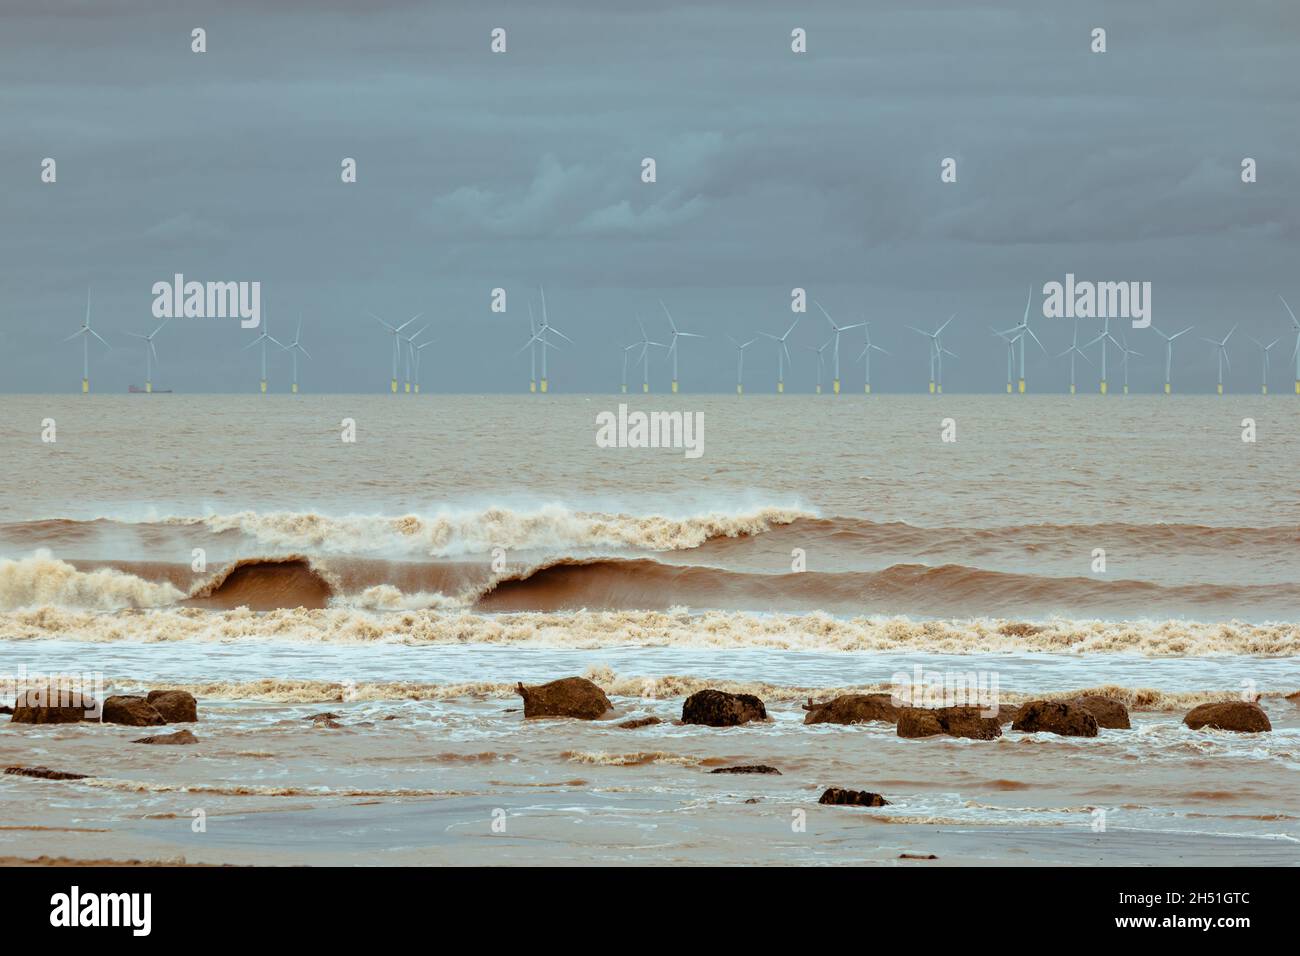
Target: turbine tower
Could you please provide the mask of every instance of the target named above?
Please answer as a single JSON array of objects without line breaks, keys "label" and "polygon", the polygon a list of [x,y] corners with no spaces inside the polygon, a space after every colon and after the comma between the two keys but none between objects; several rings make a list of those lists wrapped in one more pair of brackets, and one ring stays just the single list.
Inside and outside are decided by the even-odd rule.
[{"label": "turbine tower", "polygon": [[643,363],[643,393],[649,393],[648,374],[648,349],[652,346],[668,349],[667,345],[649,340],[639,316],[635,318],[642,337],[640,342],[635,344],[641,348],[641,354],[637,360]]},{"label": "turbine tower", "polygon": [[863,350],[856,359],[859,361],[865,360],[865,375],[864,394],[871,394],[870,356],[870,352],[874,350],[886,355],[892,354],[882,348],[871,343],[869,329],[869,322],[864,321],[863,325],[865,332],[866,344]]},{"label": "turbine tower", "polygon": [[1084,351],[1078,346],[1078,321],[1076,317],[1074,324],[1073,337],[1071,346],[1056,357],[1070,356],[1070,381],[1069,394],[1073,395],[1077,394],[1076,379],[1076,356],[1081,357],[1091,366],[1091,362]]},{"label": "turbine tower", "polygon": [[1295,364],[1295,393],[1300,396],[1300,321],[1285,300],[1279,294],[1279,298],[1286,309],[1291,319],[1296,336],[1296,344],[1293,351],[1292,360]]},{"label": "turbine tower", "polygon": [[1123,394],[1129,394],[1128,368],[1128,363],[1130,355],[1141,357],[1141,353],[1131,349],[1126,344],[1126,336],[1121,335],[1122,344]]},{"label": "turbine tower", "polygon": [[621,388],[621,393],[626,395],[628,390],[627,383],[627,376],[629,357],[630,352],[637,348],[642,344],[638,342],[624,347],[622,351],[623,353]]},{"label": "turbine tower", "polygon": [[678,338],[689,337],[704,338],[701,334],[679,331],[665,304],[660,300],[661,306],[668,319],[672,333],[668,350],[672,358],[672,378],[671,389],[673,393],[678,393]]},{"label": "turbine tower", "polygon": [[1193,327],[1188,327],[1172,335],[1167,335],[1157,328],[1152,326],[1153,330],[1166,341],[1166,370],[1164,386],[1164,393],[1168,396],[1171,392],[1172,343],[1178,337],[1192,330]]},{"label": "turbine tower", "polygon": [[1025,368],[1026,360],[1026,347],[1025,336],[1030,337],[1038,344],[1044,355],[1048,354],[1045,348],[1028,324],[1028,316],[1033,294],[1033,288],[1031,287],[1028,294],[1024,313],[1021,323],[1001,334],[1011,335],[1010,343],[1012,347],[1019,341],[1020,353],[1018,387],[1018,392],[1022,395],[1026,390],[1026,372]]},{"label": "turbine tower", "polygon": [[930,394],[942,394],[942,355],[947,354],[956,359],[956,355],[942,346],[941,335],[955,317],[955,313],[932,333],[912,326],[907,327],[930,339],[929,346],[930,375],[929,390]]},{"label": "turbine tower", "polygon": [[731,342],[736,346],[738,362],[737,367],[737,377],[736,392],[738,396],[743,396],[743,360],[744,350],[753,344],[757,339],[752,339],[744,343],[740,343],[735,339],[729,337]]},{"label": "turbine tower", "polygon": [[1100,391],[1102,395],[1108,394],[1107,366],[1107,342],[1112,343],[1117,348],[1122,350],[1123,346],[1114,337],[1109,331],[1109,316],[1106,316],[1103,331],[1096,338],[1085,344],[1085,348],[1090,347],[1095,344],[1101,343],[1101,368]]},{"label": "turbine tower", "polygon": [[374,318],[393,336],[393,350],[392,373],[390,385],[392,394],[396,394],[398,390],[398,370],[400,358],[400,332],[421,317],[422,313],[418,313],[410,319],[398,326],[394,327],[378,316],[373,313],[368,313]]},{"label": "turbine tower", "polygon": [[291,394],[298,394],[299,390],[298,371],[298,352],[310,360],[311,357],[301,342],[302,319],[301,314],[294,339],[286,348],[292,354],[292,369],[293,375],[291,389]]},{"label": "turbine tower", "polygon": [[429,325],[427,324],[409,337],[402,336],[402,340],[406,343],[406,354],[404,391],[409,395],[412,390],[412,369],[414,358],[415,340],[428,329]]},{"label": "turbine tower", "polygon": [[824,372],[824,353],[826,349],[832,345],[833,340],[828,340],[821,347],[806,346],[804,347],[810,351],[814,352],[817,356],[818,367],[816,385],[816,394],[822,394],[822,383]]},{"label": "turbine tower", "polygon": [[158,361],[156,349],[152,340],[171,319],[167,318],[151,332],[147,334],[126,333],[145,342],[146,363],[145,393],[152,393],[152,366]]},{"label": "turbine tower", "polygon": [[91,335],[111,350],[110,346],[105,339],[92,329],[90,325],[90,292],[88,288],[86,314],[83,324],[78,331],[64,339],[65,343],[81,336],[83,343],[83,376],[81,390],[83,394],[89,393],[88,348],[88,342]]},{"label": "turbine tower", "polygon": [[435,343],[438,340],[429,340],[413,346],[414,370],[414,394],[420,394],[420,362],[423,349]]},{"label": "turbine tower", "polygon": [[1252,337],[1251,341],[1261,349],[1262,355],[1262,373],[1261,394],[1268,395],[1268,382],[1269,352],[1271,348],[1278,344],[1278,338],[1266,345]]},{"label": "turbine tower", "polygon": [[779,337],[765,332],[759,332],[758,334],[777,342],[778,362],[778,372],[777,393],[781,395],[784,391],[784,367],[786,362],[790,360],[787,343],[787,339],[797,326],[802,316],[800,313],[784,334]]},{"label": "turbine tower", "polygon": [[834,394],[838,395],[840,391],[840,365],[839,360],[840,350],[839,346],[841,333],[859,327],[865,327],[866,322],[839,327],[822,306],[814,299],[814,303],[826,318],[832,330],[834,343],[833,360],[834,375],[832,385]]},{"label": "turbine tower", "polygon": [[1215,346],[1218,363],[1218,371],[1217,394],[1221,396],[1224,392],[1223,383],[1223,370],[1225,362],[1230,372],[1230,364],[1225,345],[1237,327],[1236,323],[1223,340],[1219,341],[1203,337],[1203,340]]},{"label": "turbine tower", "polygon": [[[542,321],[537,332],[540,341],[545,342],[545,335],[548,331],[553,332],[561,338],[573,344],[573,340],[556,328],[549,325],[548,315],[544,291],[543,287],[539,286],[543,315]],[[541,352],[542,361],[541,378],[541,393],[548,393],[549,383],[547,372],[547,354],[544,346]]]},{"label": "turbine tower", "polygon": [[247,350],[261,343],[261,368],[260,391],[263,395],[267,393],[267,352],[266,348],[268,340],[283,350],[285,346],[269,334],[269,308],[264,313],[262,320],[262,334],[242,349]]}]

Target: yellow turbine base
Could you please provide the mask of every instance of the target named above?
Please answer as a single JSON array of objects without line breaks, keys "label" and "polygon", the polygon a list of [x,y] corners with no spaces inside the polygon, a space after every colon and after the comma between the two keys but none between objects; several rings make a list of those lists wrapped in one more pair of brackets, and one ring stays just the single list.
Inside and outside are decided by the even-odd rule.
[{"label": "yellow turbine base", "polygon": [[407,381],[404,385],[404,390],[408,395],[411,391],[411,383]]},{"label": "yellow turbine base", "polygon": [[836,395],[840,394],[841,386],[840,380],[837,379],[833,380],[833,385],[832,389],[834,394]]},{"label": "yellow turbine base", "polygon": [[649,387],[647,382],[643,382],[643,393],[649,393]]},{"label": "yellow turbine base", "polygon": [[291,388],[292,394],[297,394],[299,389],[298,388],[298,382],[293,382]]},{"label": "yellow turbine base", "polygon": [[671,386],[671,390],[674,394],[678,392],[678,381],[674,379]]},{"label": "yellow turbine base", "polygon": [[1123,387],[1123,394],[1127,395],[1128,393],[1129,395],[1129,387],[1126,383]]},{"label": "yellow turbine base", "polygon": [[820,395],[822,392],[822,387],[819,383],[816,387],[816,394]]},{"label": "yellow turbine base", "polygon": [[1171,394],[1171,383],[1167,382],[1164,385],[1164,392],[1167,396]]},{"label": "yellow turbine base", "polygon": [[1072,395],[1076,394],[1076,385],[1073,383],[1071,383],[1070,388],[1070,394]]},{"label": "yellow turbine base", "polygon": [[1108,392],[1108,384],[1105,380],[1101,380],[1100,385],[1100,393],[1105,396]]},{"label": "yellow turbine base", "polygon": [[82,382],[82,386],[81,390],[83,394],[88,393],[89,389],[89,383],[87,378],[83,378]]},{"label": "yellow turbine base", "polygon": [[784,389],[784,385],[783,381],[778,381],[777,386],[777,393],[779,394],[783,393]]},{"label": "yellow turbine base", "polygon": [[146,390],[145,388],[146,393],[152,393],[152,384],[149,380],[146,383]]},{"label": "yellow turbine base", "polygon": [[537,390],[537,382],[533,379],[530,383],[530,393],[535,393]]},{"label": "yellow turbine base", "polygon": [[743,385],[739,383],[736,387],[737,396],[743,395]]},{"label": "yellow turbine base", "polygon": [[1026,390],[1026,385],[1024,379],[1018,379],[1018,390],[1019,394],[1024,394]]},{"label": "yellow turbine base", "polygon": [[391,393],[396,394],[398,390],[398,383],[395,378],[391,380]]},{"label": "yellow turbine base", "polygon": [[1295,381],[1295,390],[1297,395],[1300,395],[1300,380]]},{"label": "yellow turbine base", "polygon": [[929,381],[929,394],[935,394],[936,390],[936,385],[934,381]]},{"label": "yellow turbine base", "polygon": [[936,387],[936,394],[942,394],[942,386],[943,385],[939,384]]},{"label": "yellow turbine base", "polygon": [[621,393],[626,394],[628,390],[626,385],[625,383],[621,385]]},{"label": "yellow turbine base", "polygon": [[1216,387],[1217,394],[1222,396],[1223,392],[1223,386],[1220,382]]},{"label": "yellow turbine base", "polygon": [[1268,391],[1266,383],[1265,385],[1262,385],[1262,389],[1261,394],[1266,395],[1268,394]]},{"label": "yellow turbine base", "polygon": [[865,394],[871,394],[871,388],[870,383],[865,383],[864,390]]},{"label": "yellow turbine base", "polygon": [[540,383],[540,391],[547,394],[549,385],[548,379],[543,378]]},{"label": "yellow turbine base", "polygon": [[1013,394],[1013,388],[1012,384],[1009,380],[1006,386],[1006,394]]},{"label": "yellow turbine base", "polygon": [[419,395],[420,391],[420,386],[417,382],[414,386],[414,393]]},{"label": "yellow turbine base", "polygon": [[267,380],[260,380],[260,392],[264,394],[267,392]]}]

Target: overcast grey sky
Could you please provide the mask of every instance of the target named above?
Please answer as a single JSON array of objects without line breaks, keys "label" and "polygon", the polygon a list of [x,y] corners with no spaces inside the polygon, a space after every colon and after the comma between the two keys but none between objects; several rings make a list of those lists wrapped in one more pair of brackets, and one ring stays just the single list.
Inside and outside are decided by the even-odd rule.
[{"label": "overcast grey sky", "polygon": [[[937,0],[692,3],[573,0],[477,3],[125,0],[2,0],[0,17],[0,391],[76,391],[81,348],[60,339],[78,329],[88,284],[95,296],[94,324],[116,348],[91,354],[94,389],[113,393],[144,381],[143,352],[124,333],[151,330],[151,285],[180,271],[193,280],[261,280],[274,335],[305,316],[304,391],[386,390],[391,345],[365,311],[401,320],[423,310],[440,342],[423,353],[425,390],[514,391],[528,386],[526,298],[544,282],[552,321],[578,343],[552,355],[552,387],[563,392],[614,390],[639,311],[654,338],[667,334],[656,300],[664,298],[682,327],[708,335],[683,349],[684,390],[731,389],[735,355],[725,336],[784,331],[792,286],[804,286],[842,322],[872,320],[874,339],[895,354],[872,369],[876,390],[925,389],[927,343],[904,325],[932,326],[957,311],[947,344],[962,357],[945,365],[948,391],[1001,391],[1006,352],[987,330],[1019,321],[1028,288],[1072,273],[1084,280],[1151,280],[1157,327],[1197,326],[1175,355],[1180,390],[1212,387],[1213,350],[1198,340],[1239,322],[1230,387],[1258,388],[1258,353],[1245,336],[1284,338],[1273,354],[1274,389],[1289,392],[1293,337],[1276,295],[1300,309],[1300,5],[1292,0],[1102,2]],[[255,391],[258,358],[239,349],[256,335],[230,320],[181,319],[161,332],[159,386],[192,391]],[[810,390],[826,323],[813,312],[798,331],[790,390]],[[1153,332],[1130,330],[1136,386],[1155,391],[1163,360]],[[775,350],[761,341],[747,358],[747,389],[768,392],[775,378]],[[1030,353],[1031,389],[1061,389],[1067,364]],[[1038,318],[1035,325],[1053,353],[1069,344],[1068,322]],[[859,346],[846,348],[846,388],[860,392]],[[506,316],[489,312],[489,290],[502,285],[510,295]],[[359,183],[340,183],[342,157],[358,159]],[[490,53],[489,31],[507,29],[509,53]],[[808,30],[808,54],[790,52],[791,28]],[[939,162],[958,159],[958,183],[939,182]],[[1108,30],[1108,53],[1088,51],[1094,26]],[[190,53],[190,30],[207,29],[208,53]],[[58,184],[40,183],[40,161],[57,159]],[[1260,181],[1244,186],[1239,162],[1257,159]],[[657,159],[658,183],[639,181],[644,156]],[[272,390],[287,388],[287,358],[272,368]],[[658,355],[654,386],[666,390],[668,374]]]}]

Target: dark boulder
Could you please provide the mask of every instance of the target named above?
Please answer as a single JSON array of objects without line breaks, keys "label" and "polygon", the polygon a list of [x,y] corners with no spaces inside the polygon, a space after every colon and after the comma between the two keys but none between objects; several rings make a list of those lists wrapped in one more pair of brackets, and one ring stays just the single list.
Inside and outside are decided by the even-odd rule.
[{"label": "dark boulder", "polygon": [[683,704],[682,723],[721,727],[734,726],[757,720],[767,720],[765,705],[757,696],[750,694],[734,694],[714,689],[706,689],[690,695]]},{"label": "dark boulder", "polygon": [[1024,704],[1012,726],[1013,730],[1024,732],[1048,732],[1066,736],[1096,737],[1098,732],[1098,723],[1095,717],[1081,705],[1065,701],[1034,700]]},{"label": "dark boulder", "polygon": [[569,677],[533,687],[526,687],[519,682],[515,691],[523,697],[525,718],[552,717],[565,717],[589,720],[599,719],[613,707],[603,691],[591,681],[580,677]]},{"label": "dark boulder", "polygon": [[740,765],[713,769],[710,773],[717,774],[770,774],[781,775],[781,773],[777,768],[766,765]]},{"label": "dark boulder", "polygon": [[985,740],[998,738],[1002,733],[998,717],[984,717],[983,709],[977,706],[956,706],[944,708],[902,708],[897,725],[897,736],[905,738],[921,738],[939,735]]},{"label": "dark boulder", "polygon": [[890,694],[876,693],[872,694],[851,694],[838,696],[826,702],[815,703],[811,700],[803,706],[806,712],[804,724],[832,723],[845,725],[876,721],[896,723],[900,709],[893,702]]},{"label": "dark boulder", "polygon": [[1020,711],[1020,705],[1013,705],[999,704],[997,718],[1000,725],[1003,724],[1013,723]]},{"label": "dark boulder", "polygon": [[30,767],[10,766],[5,769],[5,774],[56,780],[69,780],[86,779],[88,775],[70,772],[52,770],[45,767]]},{"label": "dark boulder", "polygon": [[1092,715],[1101,729],[1131,729],[1129,714],[1126,706],[1119,700],[1098,695],[1084,695],[1069,701],[1083,708]]},{"label": "dark boulder", "polygon": [[147,702],[159,712],[167,723],[188,722],[197,722],[197,706],[195,697],[186,691],[174,690],[151,690],[147,696]]},{"label": "dark boulder", "polygon": [[143,697],[138,696],[117,695],[106,698],[103,706],[102,722],[134,726],[154,726],[166,724],[161,714]]},{"label": "dark boulder", "polygon": [[889,805],[889,801],[878,793],[837,788],[828,788],[817,801],[821,804],[877,807]]},{"label": "dark boulder", "polygon": [[183,745],[196,744],[200,741],[192,732],[185,729],[170,734],[149,736],[131,741],[134,743],[160,745]]},{"label": "dark boulder", "polygon": [[1268,716],[1258,704],[1252,702],[1236,701],[1228,701],[1202,704],[1192,709],[1184,718],[1183,723],[1192,730],[1207,728],[1250,733],[1272,731]]},{"label": "dark boulder", "polygon": [[[87,718],[87,712],[94,713],[98,704],[92,699],[86,698],[79,702],[74,699],[60,699],[57,691],[42,690],[21,691],[17,694],[11,718],[12,723],[46,724],[79,722]],[[57,706],[57,704],[75,704],[75,706]]]}]

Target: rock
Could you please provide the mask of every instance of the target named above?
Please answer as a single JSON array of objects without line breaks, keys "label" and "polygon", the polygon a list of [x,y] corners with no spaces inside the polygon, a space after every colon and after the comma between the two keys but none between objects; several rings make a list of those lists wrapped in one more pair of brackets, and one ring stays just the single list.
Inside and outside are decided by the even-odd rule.
[{"label": "rock", "polygon": [[804,706],[806,713],[804,721],[805,725],[827,723],[847,725],[875,721],[897,723],[900,708],[893,703],[889,693],[841,695],[822,703],[814,703],[811,699]]},{"label": "rock", "polygon": [[633,719],[622,722],[616,725],[618,728],[627,729],[636,729],[645,726],[655,725],[662,722],[660,718],[653,716],[648,717]]},{"label": "rock", "polygon": [[1129,714],[1126,707],[1121,701],[1098,695],[1084,695],[1069,702],[1080,706],[1094,717],[1100,729],[1131,729]]},{"label": "rock", "polygon": [[302,719],[314,721],[332,721],[338,719],[340,715],[333,712],[324,712],[308,716]]},{"label": "rock", "polygon": [[147,702],[159,712],[167,723],[190,722],[197,722],[197,706],[195,697],[186,691],[174,690],[150,690],[147,696]]},{"label": "rock", "polygon": [[0,715],[13,715],[13,708],[7,705],[0,705]]},{"label": "rock", "polygon": [[781,775],[781,773],[777,768],[765,765],[738,765],[740,766],[726,767],[714,769],[710,773],[717,774],[770,774]]},{"label": "rock", "polygon": [[[18,693],[12,710],[11,722],[16,723],[44,724],[80,722],[86,718],[86,712],[95,710],[98,704],[92,699],[86,698],[75,706],[49,706],[46,701],[56,698],[56,692],[42,690],[32,690]],[[73,703],[69,699],[62,703]]]},{"label": "rock", "polygon": [[5,769],[4,773],[8,774],[55,780],[69,780],[86,779],[88,775],[70,772],[52,770],[45,767],[30,767],[10,766]]},{"label": "rock", "polygon": [[997,719],[1000,725],[1014,722],[1020,711],[1020,705],[1000,705],[998,707],[998,712]]},{"label": "rock", "polygon": [[1268,716],[1258,704],[1241,701],[1228,701],[1202,704],[1194,708],[1185,716],[1183,721],[1186,726],[1193,730],[1206,728],[1250,733],[1272,731]]},{"label": "rock", "polygon": [[551,717],[567,717],[589,720],[599,719],[613,707],[603,691],[591,681],[580,677],[569,677],[538,686],[526,687],[521,683],[517,684],[516,692],[524,698],[524,718]]},{"label": "rock", "polygon": [[888,801],[881,795],[877,793],[836,788],[828,788],[819,799],[819,804],[846,805],[876,807],[890,805]]},{"label": "rock", "polygon": [[158,711],[152,707],[144,697],[137,696],[115,695],[107,698],[103,704],[102,722],[135,726],[151,726],[162,725],[166,722]]},{"label": "rock", "polygon": [[903,853],[899,855],[898,859],[927,860],[934,860],[938,859],[937,855],[931,854],[921,854]]},{"label": "rock", "polygon": [[1001,736],[1002,732],[998,717],[983,717],[983,709],[977,706],[956,706],[944,708],[901,708],[897,728],[897,736],[905,738],[920,738],[944,734],[948,736],[987,740]]},{"label": "rock", "polygon": [[708,689],[691,694],[683,704],[682,723],[719,727],[736,726],[755,720],[767,720],[765,705],[757,696],[750,694],[734,694],[714,689]]},{"label": "rock", "polygon": [[196,744],[200,741],[192,732],[185,729],[170,734],[149,736],[132,741],[133,743],[163,745],[181,745]]},{"label": "rock", "polygon": [[1065,736],[1096,737],[1098,732],[1098,722],[1090,712],[1076,702],[1035,700],[1023,704],[1019,714],[1012,726],[1013,730],[1024,732],[1049,732]]},{"label": "rock", "polygon": [[312,720],[314,728],[337,729],[343,726],[333,718],[339,716],[331,712],[326,712],[312,716],[306,719]]}]

